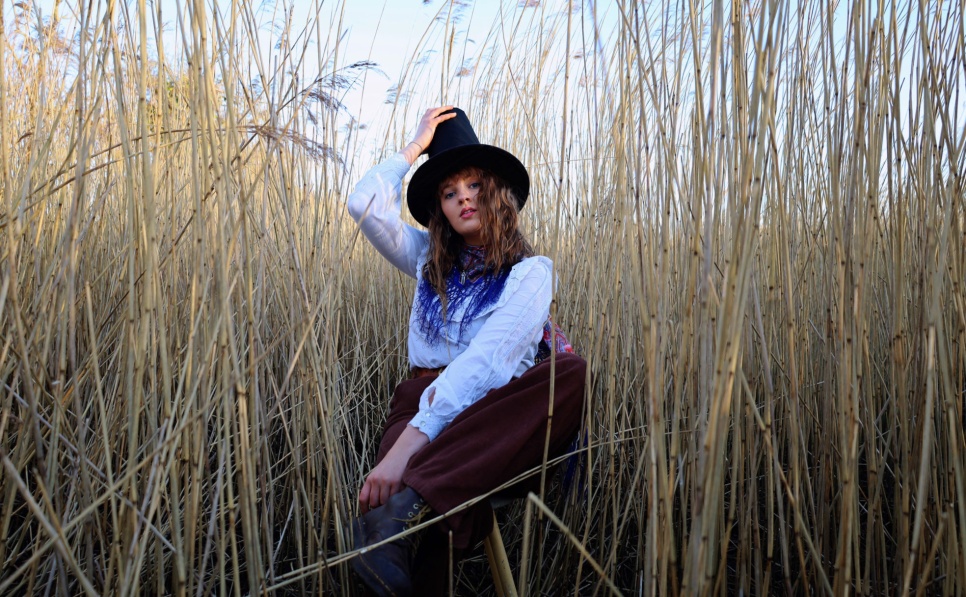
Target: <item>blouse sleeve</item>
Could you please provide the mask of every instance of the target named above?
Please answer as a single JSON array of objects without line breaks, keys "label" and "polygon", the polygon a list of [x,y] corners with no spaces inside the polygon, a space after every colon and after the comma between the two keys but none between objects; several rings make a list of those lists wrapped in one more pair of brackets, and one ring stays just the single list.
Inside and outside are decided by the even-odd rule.
[{"label": "blouse sleeve", "polygon": [[393,265],[409,276],[416,278],[417,259],[428,244],[428,234],[401,221],[401,192],[402,180],[411,167],[403,155],[397,153],[368,171],[357,184],[347,201],[348,211],[372,245]]},{"label": "blouse sleeve", "polygon": [[509,382],[526,353],[541,337],[543,325],[548,316],[552,295],[551,261],[544,257],[534,257],[532,265],[513,288],[508,288],[510,294],[501,298],[497,306],[484,323],[465,351],[458,355],[423,393],[420,400],[420,409],[410,424],[424,433],[432,440],[460,413],[490,391]]}]

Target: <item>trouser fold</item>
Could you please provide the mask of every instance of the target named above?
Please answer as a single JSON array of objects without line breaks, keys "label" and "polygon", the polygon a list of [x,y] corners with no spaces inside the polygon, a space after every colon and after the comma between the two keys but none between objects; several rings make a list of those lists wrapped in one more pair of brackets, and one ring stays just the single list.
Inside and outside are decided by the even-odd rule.
[{"label": "trouser fold", "polygon": [[[505,483],[542,462],[546,435],[550,389],[550,363],[548,359],[507,384],[491,391],[456,417],[439,436],[412,458],[403,477],[403,482],[417,491],[437,513],[444,513]],[[549,458],[563,454],[571,444],[581,421],[583,405],[586,363],[580,356],[560,352],[556,356],[553,418],[550,437]],[[401,382],[395,389],[377,459],[382,459],[417,412],[419,399],[424,390],[436,377],[429,375]],[[480,541],[491,531],[493,519],[488,499],[447,517],[440,525],[444,537],[452,530],[454,550],[462,551]],[[532,488],[538,483],[538,479],[532,479],[517,490]]]}]

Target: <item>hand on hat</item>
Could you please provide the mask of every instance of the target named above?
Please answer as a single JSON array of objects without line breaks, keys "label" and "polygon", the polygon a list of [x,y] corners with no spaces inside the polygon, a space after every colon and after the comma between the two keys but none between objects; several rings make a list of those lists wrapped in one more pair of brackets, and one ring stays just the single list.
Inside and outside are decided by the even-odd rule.
[{"label": "hand on hat", "polygon": [[432,141],[438,124],[456,117],[456,112],[444,114],[455,106],[449,105],[431,108],[426,111],[421,119],[414,137],[412,141],[404,149],[404,153],[411,164],[415,162],[416,158],[426,150]]}]

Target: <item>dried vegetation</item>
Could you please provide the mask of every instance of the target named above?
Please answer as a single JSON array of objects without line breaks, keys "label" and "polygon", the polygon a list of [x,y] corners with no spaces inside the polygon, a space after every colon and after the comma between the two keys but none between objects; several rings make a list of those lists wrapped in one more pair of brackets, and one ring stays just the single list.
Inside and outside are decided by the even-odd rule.
[{"label": "dried vegetation", "polygon": [[[966,208],[964,178],[966,63],[961,2],[652,2],[613,1],[561,10],[558,2],[509,3],[484,40],[460,41],[473,4],[444,2],[419,48],[439,50],[438,63],[415,56],[388,99],[396,106],[385,136],[386,152],[401,145],[422,108],[412,97],[453,100],[471,113],[482,139],[520,155],[535,179],[524,223],[537,246],[555,258],[561,282],[555,308],[593,372],[585,434],[567,479],[548,475],[547,492],[499,512],[522,589],[544,594],[960,594],[966,591],[966,486],[963,400],[966,395]],[[0,51],[0,594],[359,594],[345,564],[355,492],[372,460],[388,395],[406,368],[405,334],[412,284],[379,260],[346,218],[343,196],[374,158],[361,149],[359,122],[344,129],[346,87],[373,85],[373,65],[341,48],[339,13],[312,7],[307,25],[280,11],[267,29],[265,9],[247,2],[174,4],[170,15],[141,2],[57,4],[48,20],[33,5],[4,3]],[[478,556],[457,568],[457,594],[493,591]]]}]

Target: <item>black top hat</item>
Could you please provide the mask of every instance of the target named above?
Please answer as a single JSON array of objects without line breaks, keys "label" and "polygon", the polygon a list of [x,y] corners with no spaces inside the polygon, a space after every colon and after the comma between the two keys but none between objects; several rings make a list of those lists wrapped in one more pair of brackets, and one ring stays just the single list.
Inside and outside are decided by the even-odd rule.
[{"label": "black top hat", "polygon": [[432,141],[426,151],[429,157],[414,173],[408,186],[407,201],[409,209],[415,220],[424,226],[428,226],[434,207],[439,202],[438,185],[448,176],[464,168],[473,166],[489,171],[503,180],[514,192],[519,202],[518,209],[522,209],[528,197],[530,181],[526,168],[515,156],[500,148],[480,143],[465,113],[459,107],[445,113],[455,112],[458,116],[438,124]]}]

